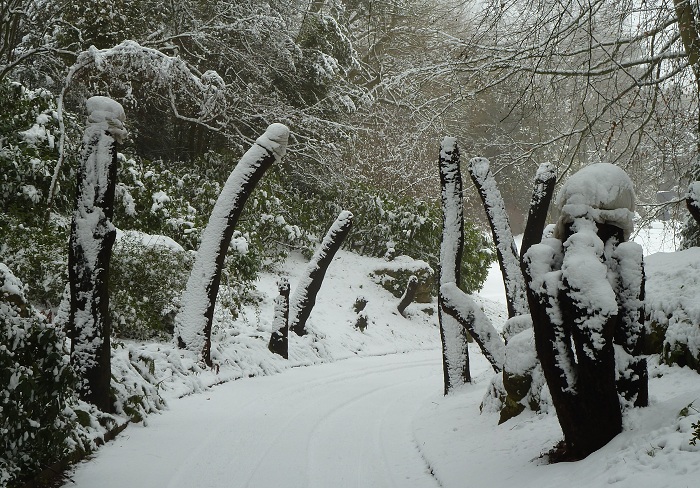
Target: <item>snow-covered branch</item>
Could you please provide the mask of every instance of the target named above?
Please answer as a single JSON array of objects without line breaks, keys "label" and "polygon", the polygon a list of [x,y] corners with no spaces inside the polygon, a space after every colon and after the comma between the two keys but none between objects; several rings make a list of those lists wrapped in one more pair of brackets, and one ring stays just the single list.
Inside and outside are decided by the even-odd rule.
[{"label": "snow-covered branch", "polygon": [[460,290],[454,282],[443,284],[440,289],[443,310],[457,321],[460,325],[466,329],[478,345],[496,373],[502,372],[505,356],[505,349],[503,341],[489,319],[469,295]]}]

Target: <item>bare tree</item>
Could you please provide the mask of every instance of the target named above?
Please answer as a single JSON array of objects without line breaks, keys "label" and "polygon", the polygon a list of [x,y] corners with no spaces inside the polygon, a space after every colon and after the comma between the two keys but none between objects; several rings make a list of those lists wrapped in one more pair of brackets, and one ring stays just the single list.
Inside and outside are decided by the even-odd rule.
[{"label": "bare tree", "polygon": [[548,213],[556,182],[556,173],[554,172],[553,165],[549,163],[543,163],[539,167],[535,177],[534,186],[529,206],[527,219],[520,250],[520,258],[524,255],[531,246],[541,241],[547,218]]},{"label": "bare tree", "polygon": [[474,339],[496,372],[501,372],[504,360],[504,345],[490,321],[469,295],[463,292],[459,287],[460,271],[464,240],[464,230],[462,198],[462,181],[458,146],[454,138],[447,137],[442,140],[439,162],[443,215],[443,233],[440,255],[440,268],[438,300],[438,315],[443,351],[444,393],[448,394],[452,389],[471,381],[469,366],[468,341],[469,334]]},{"label": "bare tree", "polygon": [[[460,265],[463,249],[464,233],[462,193],[462,183],[459,149],[455,138],[444,138],[441,144],[439,162],[443,215],[443,234],[441,243],[439,280],[440,288],[446,283],[459,283]],[[467,331],[455,318],[445,312],[442,293],[438,294],[438,315],[442,345],[444,382],[444,393],[447,394],[453,389],[471,381],[469,365],[468,340]]]},{"label": "bare tree", "polygon": [[444,120],[453,117],[460,111],[463,125],[470,125],[470,142],[461,149],[488,157],[503,189],[509,211],[515,202],[523,209],[527,203],[519,190],[540,161],[554,161],[560,180],[584,165],[604,161],[622,166],[636,183],[641,206],[654,203],[657,189],[667,189],[692,177],[697,152],[698,130],[698,65],[700,41],[698,34],[699,5],[695,0],[651,0],[643,2],[608,0],[581,2],[570,0],[491,0],[467,2],[464,31],[440,37],[442,51],[450,53],[453,59],[438,58],[397,74],[392,81],[408,86],[427,86],[439,79],[451,86],[450,99],[427,104]]},{"label": "bare tree", "polygon": [[503,199],[490,169],[490,162],[484,158],[472,158],[468,167],[471,178],[479,193],[491,228],[498,259],[502,274],[506,292],[506,299],[509,318],[528,313],[527,299],[525,293],[525,286],[520,266],[520,261],[517,247],[514,240]]}]

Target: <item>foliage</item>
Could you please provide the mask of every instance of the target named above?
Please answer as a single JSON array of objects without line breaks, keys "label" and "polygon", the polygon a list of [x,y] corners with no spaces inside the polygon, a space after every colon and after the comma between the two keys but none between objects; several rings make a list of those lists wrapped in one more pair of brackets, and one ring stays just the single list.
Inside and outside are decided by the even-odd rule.
[{"label": "foliage", "polygon": [[124,338],[140,339],[169,338],[173,330],[173,320],[178,308],[180,293],[184,288],[192,261],[191,255],[183,250],[177,250],[159,243],[157,236],[151,237],[152,243],[145,242],[148,236],[142,234],[130,233],[117,240],[113,249],[109,287],[110,291],[110,310],[114,335]]},{"label": "foliage", "polygon": [[[378,257],[384,256],[388,252],[394,255],[407,255],[413,258],[426,261],[434,270],[438,269],[440,244],[442,228],[442,215],[438,203],[388,194],[379,189],[360,184],[351,186],[347,188],[309,191],[288,191],[286,198],[294,198],[287,208],[290,214],[287,220],[298,223],[299,227],[314,236],[322,235],[323,228],[329,224],[341,209],[349,209],[355,217],[353,230],[345,241],[345,247],[361,254]],[[462,264],[462,289],[470,294],[481,288],[486,278],[488,267],[494,256],[487,238],[468,220],[465,224],[465,243]]]},{"label": "foliage", "polygon": [[[45,202],[50,185],[57,156],[58,127],[55,98],[49,91],[41,89],[33,90],[4,78],[0,83],[0,205],[4,211],[0,216],[0,227],[3,237],[0,247],[0,259],[11,267],[22,281],[38,284],[28,289],[27,297],[30,302],[49,309],[58,305],[66,280],[66,247],[68,230],[66,220],[58,214],[52,214],[47,223]],[[71,208],[75,184],[74,174],[67,165],[58,175],[57,186],[61,190],[58,198],[54,200],[54,210],[64,214]],[[71,126],[76,118],[71,114],[66,114],[66,119]]]},{"label": "foliage", "polygon": [[68,449],[67,441],[74,427],[73,420],[66,407],[72,401],[74,377],[70,368],[64,344],[64,334],[45,323],[45,319],[26,304],[22,285],[4,264],[0,264],[0,367],[0,454],[0,483],[4,486],[10,485],[60,459],[65,455]]},{"label": "foliage", "polygon": [[26,290],[26,295],[30,303],[48,310],[52,309],[59,304],[67,279],[67,246],[69,225],[66,219],[58,218],[51,219],[47,224],[39,223],[32,225],[11,214],[0,213],[0,230],[2,237],[0,244],[0,261],[6,263],[21,281],[34,284]]},{"label": "foliage", "polygon": [[[0,204],[6,212],[22,216],[25,221],[35,223],[42,221],[46,209],[42,204],[47,196],[57,158],[58,127],[55,98],[49,91],[41,89],[32,90],[18,83],[0,79]],[[70,207],[75,184],[73,175],[69,169],[60,172],[57,184],[61,191],[55,207],[65,211]],[[70,114],[65,116],[69,122],[74,122],[74,117]]]}]

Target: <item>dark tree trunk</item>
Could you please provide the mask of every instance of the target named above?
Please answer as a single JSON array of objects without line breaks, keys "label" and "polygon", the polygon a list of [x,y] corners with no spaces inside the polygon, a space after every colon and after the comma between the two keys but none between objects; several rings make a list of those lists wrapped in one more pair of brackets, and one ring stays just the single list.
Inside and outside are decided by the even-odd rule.
[{"label": "dark tree trunk", "polygon": [[[595,245],[584,238],[569,240],[566,252],[576,252],[573,263],[569,264],[561,241],[551,240],[546,244],[533,245],[522,260],[535,336],[536,348],[565,439],[566,451],[561,460],[581,459],[605,445],[622,430],[622,416],[619,394],[635,401],[635,405],[646,404],[648,398],[646,364],[643,358],[631,357],[622,376],[630,381],[616,381],[616,347],[623,349],[622,355],[638,353],[640,326],[640,308],[643,295],[643,272],[640,247],[633,243],[616,244],[624,237],[621,228],[608,224],[597,224],[597,233],[608,255],[598,256]],[[574,271],[580,276],[586,275],[586,287],[594,286],[597,294],[594,302],[569,279]],[[573,235],[573,225],[565,229],[563,240]],[[610,276],[616,276],[617,282],[609,283]],[[600,285],[588,281],[597,279]],[[601,290],[608,285],[608,291]]]},{"label": "dark tree trunk", "polygon": [[192,271],[182,298],[182,309],[176,317],[175,327],[178,344],[181,348],[187,348],[201,354],[206,365],[212,366],[211,355],[211,332],[214,310],[227,250],[246,201],[265,172],[275,161],[279,161],[286,151],[288,129],[280,124],[272,124],[267,130],[245,154],[230,175],[216,203],[203,234],[202,239]]},{"label": "dark tree trunk", "polygon": [[290,329],[299,336],[307,334],[306,323],[315,304],[317,295],[320,289],[328,267],[350,231],[352,224],[352,213],[343,210],[329,230],[310,262],[304,275],[297,287],[291,302],[291,310]]},{"label": "dark tree trunk", "polygon": [[116,141],[120,141],[126,135],[121,126],[124,116],[121,106],[114,101],[101,97],[94,97],[87,101],[88,113],[88,125],[85,131],[77,184],[76,205],[71,226],[68,260],[70,306],[68,327],[71,338],[71,362],[78,376],[78,393],[82,399],[97,406],[102,411],[111,412],[113,408],[110,392],[111,374],[111,351],[110,342],[111,326],[108,288],[111,253],[117,233],[110,220],[113,216],[117,166]]},{"label": "dark tree trunk", "polygon": [[[604,346],[600,349],[596,349],[600,337],[593,336],[586,327],[572,327],[571,332],[577,360],[576,398],[568,397],[571,402],[569,408],[574,408],[574,422],[568,429],[576,432],[567,439],[569,453],[576,457],[584,457],[605,445],[622,430],[622,413],[616,387],[615,377],[616,367],[613,341],[615,330],[619,322],[619,317],[614,315],[609,317],[603,326],[602,335]],[[564,323],[574,324],[583,323],[588,319],[588,311],[576,306],[575,296],[581,291],[572,288],[564,281],[564,289],[560,295],[560,304]]]},{"label": "dark tree trunk", "polygon": [[535,178],[533,191],[530,202],[527,220],[523,236],[520,252],[521,259],[527,250],[534,244],[540,243],[546,222],[549,206],[552,198],[556,181],[556,175],[552,167],[549,163],[543,163],[539,168]]},{"label": "dark tree trunk", "polygon": [[[440,286],[447,283],[460,283],[460,271],[464,239],[462,184],[459,149],[454,138],[446,138],[442,141],[439,162],[443,216],[443,230],[440,253],[440,267],[439,280]],[[438,297],[438,315],[443,355],[444,393],[448,394],[452,389],[471,381],[469,366],[468,343],[467,330],[445,311],[445,301],[440,291]]]},{"label": "dark tree trunk", "polygon": [[700,201],[698,201],[698,195],[692,190],[693,186],[691,186],[691,190],[686,198],[686,206],[691,215],[697,224],[700,225]]},{"label": "dark tree trunk", "polygon": [[[621,396],[632,403],[636,407],[648,406],[648,374],[646,358],[641,357],[643,343],[642,338],[644,329],[643,324],[644,320],[643,305],[645,294],[645,276],[643,262],[643,251],[639,245],[632,243],[620,243],[611,258],[617,275],[615,284],[618,297],[620,323],[615,331],[615,344],[621,348],[617,363],[619,367],[617,385],[617,389]],[[620,272],[624,269],[634,269],[636,273]]]},{"label": "dark tree trunk", "polygon": [[404,313],[406,308],[414,301],[418,287],[418,280],[417,276],[413,275],[409,277],[406,288],[406,289],[399,302],[397,309],[400,314],[405,317]]},{"label": "dark tree trunk", "polygon": [[289,304],[290,286],[286,278],[281,278],[278,283],[278,288],[279,294],[275,301],[273,327],[268,347],[270,351],[285,358],[283,359],[288,359]]}]

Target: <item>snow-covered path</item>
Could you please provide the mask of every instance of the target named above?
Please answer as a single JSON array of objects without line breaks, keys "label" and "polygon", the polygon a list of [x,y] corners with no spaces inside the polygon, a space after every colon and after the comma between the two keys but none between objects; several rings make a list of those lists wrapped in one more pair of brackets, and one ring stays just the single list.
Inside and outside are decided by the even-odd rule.
[{"label": "snow-covered path", "polygon": [[219,386],[209,392],[173,401],[170,410],[150,417],[148,426],[131,426],[113,442],[100,449],[95,458],[78,466],[72,477],[77,488],[144,487],[153,488],[266,487],[371,487],[432,488],[438,486],[430,474],[414,438],[412,423],[418,408],[442,392],[442,358],[438,350],[377,357],[357,358],[310,367],[298,368],[277,375],[236,381]]}]

